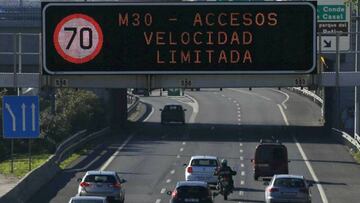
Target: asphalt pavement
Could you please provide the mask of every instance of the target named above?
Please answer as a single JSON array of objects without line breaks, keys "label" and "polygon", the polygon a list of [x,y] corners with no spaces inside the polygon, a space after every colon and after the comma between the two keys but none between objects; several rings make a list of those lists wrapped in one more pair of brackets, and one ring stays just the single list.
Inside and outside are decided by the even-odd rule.
[{"label": "asphalt pavement", "polygon": [[[268,89],[254,89],[250,92],[246,89],[204,89],[199,92],[187,92],[187,96],[175,97],[159,96],[143,97],[142,101],[151,105],[152,109],[145,118],[144,122],[134,124],[124,132],[115,133],[101,140],[90,155],[71,168],[61,173],[50,183],[35,195],[30,202],[48,202],[55,203],[66,202],[76,194],[78,184],[75,180],[80,177],[88,170],[98,169],[113,170],[117,171],[128,181],[125,185],[126,193],[126,203],[156,203],[169,202],[170,197],[165,193],[173,189],[177,181],[184,180],[184,163],[187,163],[192,155],[213,155],[227,159],[229,163],[238,173],[235,177],[235,191],[230,196],[228,201],[224,201],[220,195],[215,198],[215,202],[264,202],[264,180],[254,181],[251,162],[255,148],[260,139],[274,137],[284,143],[288,148],[290,163],[290,173],[302,175],[315,182],[312,192],[313,202],[318,203],[332,202],[336,203],[347,202],[358,202],[360,187],[360,166],[356,164],[343,145],[336,142],[331,136],[326,134],[321,125],[321,110],[319,106],[306,98],[286,90]],[[168,103],[180,103],[186,108],[186,125],[161,125],[159,109]]]}]

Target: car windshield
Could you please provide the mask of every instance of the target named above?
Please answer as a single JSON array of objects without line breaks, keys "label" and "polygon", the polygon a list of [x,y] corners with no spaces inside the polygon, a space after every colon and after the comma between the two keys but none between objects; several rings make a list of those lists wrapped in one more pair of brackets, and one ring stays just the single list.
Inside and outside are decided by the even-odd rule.
[{"label": "car windshield", "polygon": [[88,199],[84,200],[72,200],[72,202],[70,203],[104,203],[104,201],[102,200],[96,199],[98,200],[91,199]]},{"label": "car windshield", "polygon": [[201,186],[182,186],[177,188],[178,196],[181,198],[198,197],[198,198],[202,197],[206,197],[210,194],[209,193],[208,189]]},{"label": "car windshield", "polygon": [[305,184],[303,179],[295,178],[276,178],[274,182],[274,186],[279,187],[297,188],[301,188],[305,187]]},{"label": "car windshield", "polygon": [[165,108],[165,110],[176,111],[181,111],[182,110],[182,106],[176,105],[169,105],[165,106],[164,110]]},{"label": "car windshield", "polygon": [[115,183],[116,181],[115,177],[110,175],[88,175],[87,177],[86,175],[85,182],[100,183]]},{"label": "car windshield", "polygon": [[218,164],[216,160],[212,159],[193,159],[191,163],[191,166],[209,166],[214,167],[218,166]]}]

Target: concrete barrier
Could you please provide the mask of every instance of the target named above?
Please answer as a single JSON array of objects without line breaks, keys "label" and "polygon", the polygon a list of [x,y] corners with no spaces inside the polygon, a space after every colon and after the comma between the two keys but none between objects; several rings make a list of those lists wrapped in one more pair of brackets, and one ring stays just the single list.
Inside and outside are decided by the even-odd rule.
[{"label": "concrete barrier", "polygon": [[22,178],[14,188],[0,198],[0,203],[24,203],[28,201],[33,195],[35,193],[44,185],[50,181],[51,181],[54,176],[61,170],[55,162],[55,156],[51,156],[45,163],[37,168],[30,172]]}]

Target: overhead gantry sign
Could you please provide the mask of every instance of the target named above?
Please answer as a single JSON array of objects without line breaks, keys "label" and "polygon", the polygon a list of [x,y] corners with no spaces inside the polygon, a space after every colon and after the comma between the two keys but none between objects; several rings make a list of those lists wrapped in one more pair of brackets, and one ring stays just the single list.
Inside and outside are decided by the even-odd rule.
[{"label": "overhead gantry sign", "polygon": [[44,71],[49,74],[220,74],[247,73],[252,74],[275,73],[300,74],[312,73],[316,66],[316,8],[311,2],[231,2],[135,3],[46,3],[42,4],[43,22],[43,59]]}]

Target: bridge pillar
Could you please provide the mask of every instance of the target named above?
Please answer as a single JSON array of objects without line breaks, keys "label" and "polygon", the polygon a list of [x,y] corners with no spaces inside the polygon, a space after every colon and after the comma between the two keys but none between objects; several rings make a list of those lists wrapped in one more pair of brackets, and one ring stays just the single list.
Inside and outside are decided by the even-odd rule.
[{"label": "bridge pillar", "polygon": [[118,129],[126,124],[127,120],[127,89],[121,88],[123,89],[111,89],[110,92],[110,101],[109,99],[110,105],[110,115],[111,113],[110,119],[111,127],[114,129]]}]

